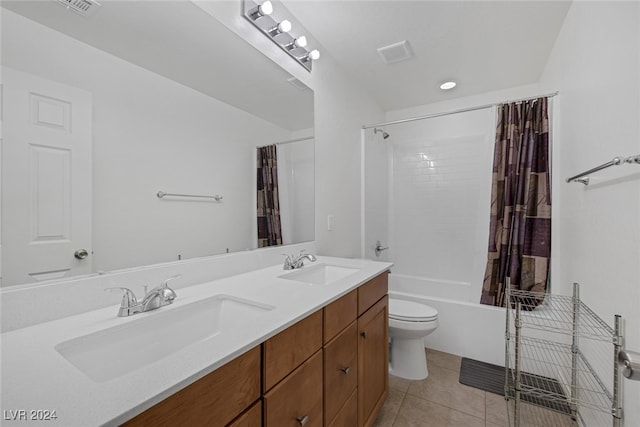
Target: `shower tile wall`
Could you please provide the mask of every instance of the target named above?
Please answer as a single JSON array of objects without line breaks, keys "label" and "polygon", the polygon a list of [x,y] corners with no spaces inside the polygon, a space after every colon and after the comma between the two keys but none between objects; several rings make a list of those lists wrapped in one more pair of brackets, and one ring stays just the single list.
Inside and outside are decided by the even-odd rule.
[{"label": "shower tile wall", "polygon": [[[493,138],[491,130],[492,116],[488,110],[480,113],[467,113],[440,119],[432,119],[412,125],[400,125],[403,129],[394,130],[391,137],[393,157],[390,198],[390,239],[393,250],[390,254],[395,265],[394,272],[433,280],[440,283],[449,282],[479,285],[482,279],[488,234]],[[470,300],[476,299],[470,295]]]}]

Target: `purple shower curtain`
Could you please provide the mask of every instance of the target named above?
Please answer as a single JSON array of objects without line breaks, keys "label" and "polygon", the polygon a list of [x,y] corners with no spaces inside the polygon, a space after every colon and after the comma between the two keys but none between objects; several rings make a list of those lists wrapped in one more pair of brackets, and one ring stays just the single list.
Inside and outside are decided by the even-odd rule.
[{"label": "purple shower curtain", "polygon": [[278,186],[277,169],[277,153],[276,144],[257,148],[257,215],[258,247],[262,247],[273,246],[282,244],[282,236],[280,216]]},{"label": "purple shower curtain", "polygon": [[548,99],[541,98],[498,106],[492,185],[489,249],[481,299],[482,304],[505,306],[505,278],[509,275],[512,289],[544,293],[547,288],[551,247],[551,212]]}]

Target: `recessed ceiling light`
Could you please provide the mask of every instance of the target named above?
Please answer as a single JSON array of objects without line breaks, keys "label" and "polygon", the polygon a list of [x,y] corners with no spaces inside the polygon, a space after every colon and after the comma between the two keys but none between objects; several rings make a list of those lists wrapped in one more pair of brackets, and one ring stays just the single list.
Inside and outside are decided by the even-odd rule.
[{"label": "recessed ceiling light", "polygon": [[452,81],[449,81],[445,82],[440,85],[440,89],[444,90],[448,90],[452,89],[456,86],[456,82]]}]

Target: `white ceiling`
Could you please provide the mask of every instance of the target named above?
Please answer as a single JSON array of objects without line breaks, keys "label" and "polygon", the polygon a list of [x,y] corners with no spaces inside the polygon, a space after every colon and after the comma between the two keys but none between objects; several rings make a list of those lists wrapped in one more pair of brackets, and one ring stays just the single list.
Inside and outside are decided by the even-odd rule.
[{"label": "white ceiling", "polygon": [[65,9],[60,3],[50,0],[2,0],[2,6],[26,17],[114,55],[248,112],[286,129],[294,131],[313,128],[313,91],[297,89],[287,81],[292,76],[196,5],[186,0],[117,1],[109,0],[99,1],[103,5],[91,16],[85,17]]},{"label": "white ceiling", "polygon": [[[322,53],[331,55],[349,73],[367,89],[385,111],[394,110],[460,97],[534,83],[538,81],[570,5],[570,1],[421,1],[283,0],[283,4],[307,29],[322,46]],[[412,60],[386,65],[380,58],[377,48],[398,42],[408,40],[414,53]],[[438,88],[441,82],[454,79],[459,86],[445,93]]]}]

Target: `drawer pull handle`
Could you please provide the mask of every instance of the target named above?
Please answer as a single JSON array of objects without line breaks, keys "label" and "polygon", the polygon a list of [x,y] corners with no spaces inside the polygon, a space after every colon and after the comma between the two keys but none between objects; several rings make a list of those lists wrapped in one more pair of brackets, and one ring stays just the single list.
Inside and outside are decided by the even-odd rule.
[{"label": "drawer pull handle", "polygon": [[309,420],[309,416],[305,415],[304,416],[298,417],[297,416],[297,420],[300,426],[304,426],[308,421]]},{"label": "drawer pull handle", "polygon": [[367,337],[367,333],[366,331],[362,331],[361,334],[362,337],[366,339]]},{"label": "drawer pull handle", "polygon": [[340,369],[345,375],[348,375],[350,371],[350,367],[345,367]]}]

